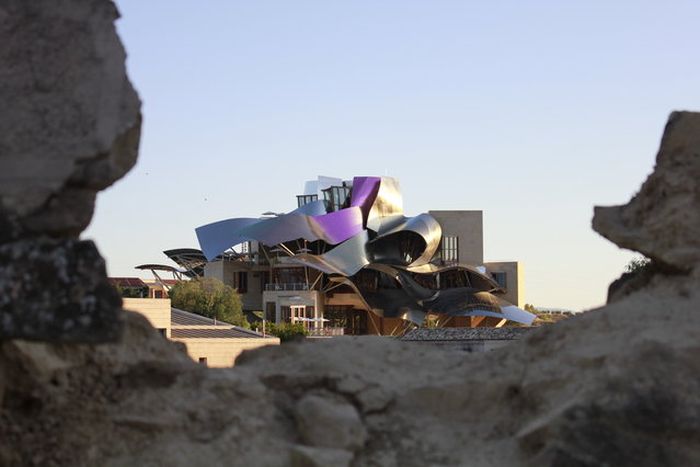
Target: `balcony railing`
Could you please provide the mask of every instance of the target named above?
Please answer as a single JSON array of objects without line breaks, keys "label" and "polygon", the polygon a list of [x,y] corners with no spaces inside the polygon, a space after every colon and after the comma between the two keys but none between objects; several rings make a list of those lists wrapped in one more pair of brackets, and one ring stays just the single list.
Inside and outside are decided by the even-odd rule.
[{"label": "balcony railing", "polygon": [[322,328],[319,328],[307,330],[310,336],[340,336],[344,335],[344,328],[340,327],[326,327]]},{"label": "balcony railing", "polygon": [[275,283],[271,284],[265,284],[264,289],[266,291],[298,291],[309,290],[309,285],[306,283]]}]

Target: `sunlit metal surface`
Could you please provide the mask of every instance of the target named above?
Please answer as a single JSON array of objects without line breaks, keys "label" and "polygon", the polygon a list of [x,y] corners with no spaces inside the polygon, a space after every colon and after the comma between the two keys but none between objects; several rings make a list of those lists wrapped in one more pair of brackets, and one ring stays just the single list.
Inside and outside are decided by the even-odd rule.
[{"label": "sunlit metal surface", "polygon": [[365,251],[365,246],[367,242],[367,232],[363,231],[332,249],[328,252],[320,255],[315,255],[307,253],[296,254],[292,258],[292,260],[301,264],[315,268],[327,274],[339,274],[345,276],[352,276],[369,264]]},{"label": "sunlit metal surface", "polygon": [[381,177],[381,179],[377,194],[368,215],[366,224],[367,228],[374,231],[378,231],[383,219],[393,216],[403,215],[403,202],[398,181],[389,177]]},{"label": "sunlit metal surface", "polygon": [[376,242],[382,239],[401,232],[413,232],[421,236],[425,243],[424,249],[421,255],[412,261],[408,266],[413,267],[417,267],[429,264],[437,251],[442,237],[442,230],[439,224],[431,215],[423,213],[409,218],[401,216],[399,221],[399,217],[392,217],[390,223],[380,224],[377,237],[370,242]]}]

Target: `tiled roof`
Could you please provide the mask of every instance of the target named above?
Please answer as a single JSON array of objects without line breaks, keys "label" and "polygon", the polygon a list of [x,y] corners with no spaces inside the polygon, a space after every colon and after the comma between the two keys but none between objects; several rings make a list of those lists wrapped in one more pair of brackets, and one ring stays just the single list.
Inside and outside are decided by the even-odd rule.
[{"label": "tiled roof", "polygon": [[171,326],[212,326],[232,327],[231,324],[220,321],[215,321],[212,319],[199,315],[175,308],[171,308]]},{"label": "tiled roof", "polygon": [[127,287],[133,287],[144,288],[148,286],[140,278],[132,277],[110,277],[108,279],[112,286]]},{"label": "tiled roof", "polygon": [[227,323],[220,321],[215,321],[209,318],[182,310],[175,308],[171,308],[171,338],[264,338],[262,334]]},{"label": "tiled roof", "polygon": [[175,328],[171,329],[171,338],[175,339],[182,338],[215,338],[219,339],[226,338],[263,338],[263,336],[253,332],[238,327],[217,329],[213,328],[199,328],[194,327],[190,328]]},{"label": "tiled roof", "polygon": [[417,328],[407,333],[400,339],[404,341],[433,341],[486,340],[512,340],[521,338],[527,333],[536,328],[520,327],[508,327],[494,328],[483,327],[479,328]]}]

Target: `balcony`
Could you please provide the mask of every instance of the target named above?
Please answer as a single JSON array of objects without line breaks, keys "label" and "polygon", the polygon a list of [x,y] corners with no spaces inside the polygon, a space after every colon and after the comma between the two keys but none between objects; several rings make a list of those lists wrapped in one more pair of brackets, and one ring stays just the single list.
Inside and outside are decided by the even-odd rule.
[{"label": "balcony", "polygon": [[276,283],[272,284],[265,284],[264,289],[266,291],[302,291],[309,290],[309,285],[306,283]]}]

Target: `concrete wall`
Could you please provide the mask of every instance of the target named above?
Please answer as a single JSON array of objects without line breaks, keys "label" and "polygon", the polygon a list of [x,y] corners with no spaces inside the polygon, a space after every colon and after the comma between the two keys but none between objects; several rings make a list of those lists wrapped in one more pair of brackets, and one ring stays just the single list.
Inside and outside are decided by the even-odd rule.
[{"label": "concrete wall", "polygon": [[225,338],[221,339],[211,338],[180,338],[172,340],[184,343],[187,349],[188,354],[196,363],[201,358],[206,358],[208,367],[229,367],[233,365],[236,357],[246,350],[258,348],[270,345],[279,345],[280,342],[278,338],[242,338],[238,339],[234,338]]},{"label": "concrete wall", "polygon": [[442,232],[443,236],[458,236],[459,250],[459,262],[474,265],[483,265],[483,211],[459,210],[448,210],[450,211],[435,210],[428,213],[435,218],[442,228]]},{"label": "concrete wall", "polygon": [[171,334],[171,299],[132,298],[123,298],[123,308],[127,310],[137,312],[145,316],[155,329],[165,329],[165,335],[169,338]]},{"label": "concrete wall", "polygon": [[507,292],[504,298],[511,303],[521,308],[525,305],[524,288],[524,273],[522,264],[519,262],[489,262],[484,264],[488,272],[502,272],[506,273],[506,284]]}]

